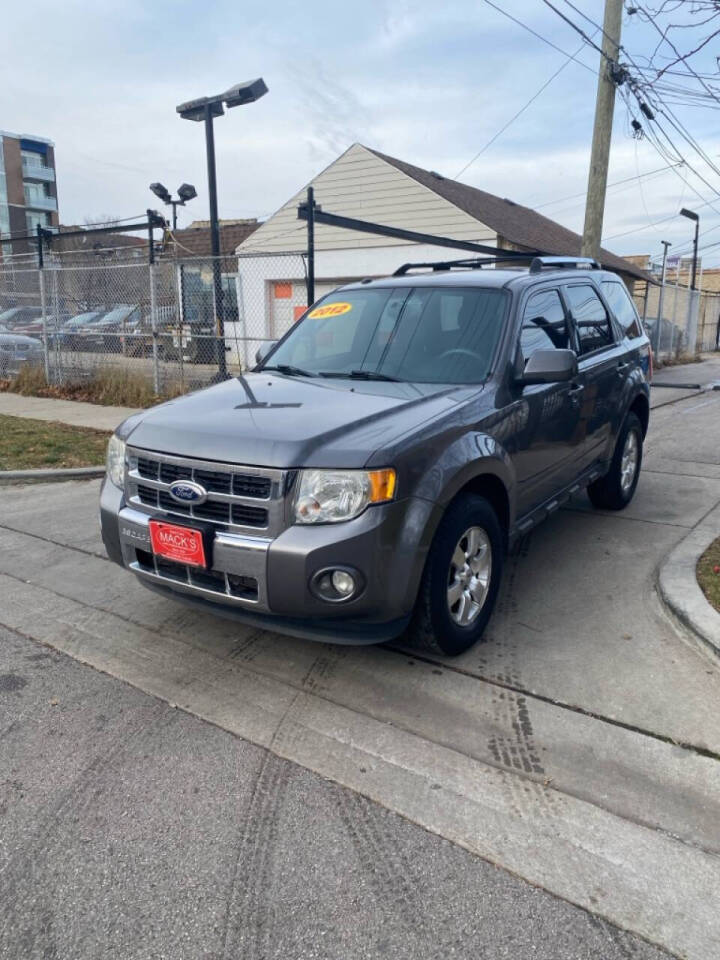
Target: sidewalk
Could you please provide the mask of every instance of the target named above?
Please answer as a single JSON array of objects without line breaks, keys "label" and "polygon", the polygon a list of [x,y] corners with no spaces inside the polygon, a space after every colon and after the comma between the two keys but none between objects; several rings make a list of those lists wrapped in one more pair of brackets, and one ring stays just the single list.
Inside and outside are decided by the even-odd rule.
[{"label": "sidewalk", "polygon": [[47,421],[57,421],[76,426],[88,427],[111,432],[126,418],[139,411],[130,407],[107,406],[77,401],[49,398],[27,397],[3,391],[0,395],[0,415],[14,416]]}]

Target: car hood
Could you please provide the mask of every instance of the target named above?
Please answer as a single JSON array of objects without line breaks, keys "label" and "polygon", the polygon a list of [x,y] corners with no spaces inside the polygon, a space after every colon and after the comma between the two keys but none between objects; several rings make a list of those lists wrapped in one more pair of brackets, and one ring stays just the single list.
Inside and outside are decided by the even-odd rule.
[{"label": "car hood", "polygon": [[341,468],[362,467],[376,450],[451,410],[482,389],[481,385],[463,386],[293,378],[271,373],[251,373],[160,405],[142,415],[126,437],[131,445],[144,449],[193,458],[279,468],[321,466]]}]

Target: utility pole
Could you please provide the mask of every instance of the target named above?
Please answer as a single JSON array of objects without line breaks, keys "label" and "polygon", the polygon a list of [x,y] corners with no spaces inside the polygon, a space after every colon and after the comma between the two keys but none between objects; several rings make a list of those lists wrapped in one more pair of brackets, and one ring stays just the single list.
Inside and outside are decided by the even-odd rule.
[{"label": "utility pole", "polygon": [[668,247],[672,245],[669,241],[661,241],[664,248],[663,253],[661,279],[661,288],[659,293],[658,316],[653,335],[653,352],[658,355],[660,343],[660,332],[663,316],[664,297],[665,287],[667,256]]},{"label": "utility pole", "polygon": [[594,127],[581,255],[599,259],[606,192],[616,86],[612,73],[612,66],[617,63],[619,51],[623,8],[623,0],[605,0],[601,61],[599,71]]}]

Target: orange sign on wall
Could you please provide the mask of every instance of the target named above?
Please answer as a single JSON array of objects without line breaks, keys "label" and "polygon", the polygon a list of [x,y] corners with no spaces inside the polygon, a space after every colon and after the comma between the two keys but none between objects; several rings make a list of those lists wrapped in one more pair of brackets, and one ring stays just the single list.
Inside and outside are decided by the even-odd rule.
[{"label": "orange sign on wall", "polygon": [[275,299],[290,299],[292,295],[292,283],[275,282],[274,287],[274,295]]},{"label": "orange sign on wall", "polygon": [[294,306],[293,311],[293,319],[296,323],[304,313],[308,307],[304,306]]}]

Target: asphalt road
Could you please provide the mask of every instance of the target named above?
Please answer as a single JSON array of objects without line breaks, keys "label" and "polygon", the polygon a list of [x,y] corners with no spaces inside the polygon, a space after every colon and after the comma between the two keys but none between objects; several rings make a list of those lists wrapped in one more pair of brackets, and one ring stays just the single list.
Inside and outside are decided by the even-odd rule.
[{"label": "asphalt road", "polygon": [[[294,640],[201,614],[147,591],[105,558],[96,525],[96,482],[3,488],[0,522],[0,714],[0,958],[170,957],[175,958],[446,957],[632,960],[663,955],[653,946],[566,902],[573,902],[694,960],[720,957],[720,839],[720,716],[710,708],[720,693],[718,664],[665,614],[653,590],[658,565],[720,502],[720,393],[658,388],[641,480],[634,503],[620,515],[597,513],[582,496],[531,534],[512,557],[486,642],[459,659],[419,658],[401,649],[337,647]],[[720,379],[720,361],[668,372],[674,379]]]},{"label": "asphalt road", "polygon": [[522,881],[350,791],[16,633],[0,629],[0,956],[5,960],[88,960],[137,958],[182,960],[341,958],[465,958],[559,960],[650,960],[666,954],[637,938]]}]

